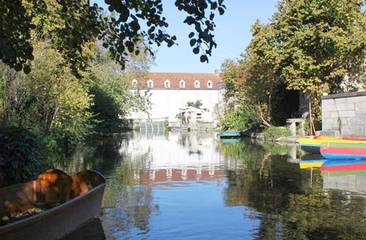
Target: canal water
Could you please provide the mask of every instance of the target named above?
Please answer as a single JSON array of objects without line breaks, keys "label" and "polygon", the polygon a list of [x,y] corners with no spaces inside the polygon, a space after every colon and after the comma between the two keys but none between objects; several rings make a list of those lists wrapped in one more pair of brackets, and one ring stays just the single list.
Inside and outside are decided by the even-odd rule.
[{"label": "canal water", "polygon": [[[300,153],[296,146],[284,146],[269,144],[257,144],[246,141],[221,141],[212,133],[168,133],[164,135],[152,135],[140,133],[115,136],[96,140],[88,146],[81,149],[70,159],[59,163],[61,167],[71,174],[85,169],[97,169],[107,178],[107,183],[98,227],[88,228],[89,239],[96,239],[98,234],[109,239],[268,239],[366,239],[366,175],[361,171],[344,174],[327,174],[310,165],[299,165]],[[319,156],[307,156],[306,159],[317,159]]]}]

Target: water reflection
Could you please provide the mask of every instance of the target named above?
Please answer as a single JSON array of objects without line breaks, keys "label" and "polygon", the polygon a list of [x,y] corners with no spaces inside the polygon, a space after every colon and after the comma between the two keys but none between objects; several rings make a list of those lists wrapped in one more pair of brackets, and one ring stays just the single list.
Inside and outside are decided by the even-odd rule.
[{"label": "water reflection", "polygon": [[59,165],[71,173],[87,168],[97,169],[107,177],[107,186],[102,211],[100,216],[107,239],[332,239],[365,239],[366,229],[364,186],[365,178],[358,173],[350,172],[345,175],[321,172],[319,161],[312,156],[299,161],[300,153],[296,146],[285,146],[252,143],[248,141],[240,141],[220,142],[213,133],[187,134],[171,133],[167,135],[126,135],[100,139],[79,150],[69,162],[61,162]]}]

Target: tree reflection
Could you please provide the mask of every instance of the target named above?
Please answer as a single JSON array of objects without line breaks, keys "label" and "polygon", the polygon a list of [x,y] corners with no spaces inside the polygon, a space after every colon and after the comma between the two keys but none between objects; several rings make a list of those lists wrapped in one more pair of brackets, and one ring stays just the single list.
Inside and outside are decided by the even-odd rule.
[{"label": "tree reflection", "polygon": [[[228,159],[235,159],[237,163],[237,169],[229,169],[227,175],[228,185],[225,191],[225,203],[229,206],[243,205],[253,210],[260,221],[259,226],[253,237],[257,239],[366,239],[366,221],[365,217],[366,207],[366,198],[335,190],[323,190],[322,178],[319,170],[314,170],[310,179],[310,172],[301,170],[297,164],[292,164],[287,162],[281,151],[267,151],[275,148],[256,145],[251,145],[247,143],[220,144],[221,150]],[[312,184],[307,183],[311,180]]]},{"label": "tree reflection", "polygon": [[[131,136],[121,135],[115,135],[106,137],[98,137],[92,140],[85,146],[78,147],[72,156],[58,156],[53,164],[69,173],[73,173],[86,169],[94,169],[100,172],[106,177],[107,181],[103,202],[103,208],[105,209],[102,214],[103,223],[105,228],[112,228],[111,232],[118,230],[126,231],[132,226],[144,231],[148,231],[149,222],[150,216],[154,209],[152,201],[152,195],[151,186],[139,187],[141,183],[139,176],[148,158],[149,152],[143,152],[134,155],[133,160],[131,155],[126,150],[130,144],[129,140]],[[110,218],[112,221],[105,220]]]},{"label": "tree reflection", "polygon": [[313,176],[313,188],[309,189],[302,195],[296,194],[290,195],[288,209],[283,214],[285,220],[286,239],[366,239],[366,224],[365,217],[366,207],[365,197],[356,196],[349,193],[335,190],[328,190],[326,191],[322,189],[322,179],[318,170]]}]

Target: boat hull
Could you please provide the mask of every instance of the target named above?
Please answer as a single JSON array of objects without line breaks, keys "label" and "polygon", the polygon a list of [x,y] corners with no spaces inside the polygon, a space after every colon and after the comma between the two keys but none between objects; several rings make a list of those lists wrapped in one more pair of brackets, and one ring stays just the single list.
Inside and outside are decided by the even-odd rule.
[{"label": "boat hull", "polygon": [[[83,193],[76,197],[60,205],[44,211],[35,215],[26,218],[0,227],[0,240],[27,240],[31,239],[44,240],[48,240],[59,239],[74,231],[82,224],[87,222],[97,216],[102,202],[105,185],[104,180],[102,183],[85,193]],[[30,200],[35,194],[28,190],[25,190],[32,195],[28,195]],[[28,186],[31,185],[35,186],[37,184],[37,180],[31,182]],[[28,193],[19,191],[20,195],[24,197]]]},{"label": "boat hull", "polygon": [[222,131],[224,132],[220,133],[220,137],[221,139],[230,138],[240,138],[242,135],[241,131],[233,130],[225,130],[227,131]]},{"label": "boat hull", "polygon": [[314,137],[308,137],[300,138],[299,141],[301,149],[306,152],[320,154],[321,152],[321,145],[327,143],[351,143],[349,144],[358,143],[366,143],[366,139],[365,138],[357,137],[334,137],[320,136],[316,136]]},{"label": "boat hull", "polygon": [[328,141],[334,141],[340,139],[335,137],[317,136],[313,136],[311,137],[304,137],[299,139],[300,146],[302,150],[309,153],[320,154],[320,147],[321,143]]}]

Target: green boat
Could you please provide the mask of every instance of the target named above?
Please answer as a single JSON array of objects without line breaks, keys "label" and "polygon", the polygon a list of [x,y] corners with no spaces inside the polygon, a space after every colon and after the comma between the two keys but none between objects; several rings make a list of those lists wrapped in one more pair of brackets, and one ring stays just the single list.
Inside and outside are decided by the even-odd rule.
[{"label": "green boat", "polygon": [[242,137],[242,135],[241,131],[235,130],[227,130],[220,133],[220,138],[238,138]]}]

